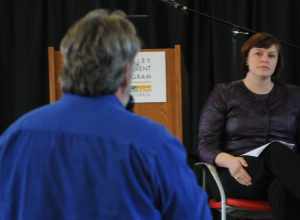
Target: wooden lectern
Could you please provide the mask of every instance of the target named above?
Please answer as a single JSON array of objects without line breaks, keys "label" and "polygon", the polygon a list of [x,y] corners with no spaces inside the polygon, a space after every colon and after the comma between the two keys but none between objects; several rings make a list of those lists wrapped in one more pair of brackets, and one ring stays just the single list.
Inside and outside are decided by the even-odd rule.
[{"label": "wooden lectern", "polygon": [[[183,137],[182,126],[182,99],[181,76],[181,50],[180,45],[176,45],[175,48],[155,49],[146,49],[142,51],[161,51],[165,52],[166,62],[166,74],[167,96],[167,102],[163,103],[136,103],[134,108],[134,112],[145,117],[150,118],[162,124],[169,129],[171,133],[175,135],[181,142]],[[48,52],[49,74],[49,90],[50,102],[53,102],[59,99],[62,94],[59,84],[59,74],[62,68],[63,64],[63,58],[60,52],[56,50],[52,47],[48,47]]]}]

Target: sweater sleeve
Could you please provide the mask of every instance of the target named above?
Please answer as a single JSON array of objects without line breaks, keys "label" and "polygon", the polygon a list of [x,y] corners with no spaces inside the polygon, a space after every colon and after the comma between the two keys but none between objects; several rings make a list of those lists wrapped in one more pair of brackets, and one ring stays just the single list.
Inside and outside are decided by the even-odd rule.
[{"label": "sweater sleeve", "polygon": [[212,92],[209,97],[203,109],[200,117],[198,135],[198,155],[201,160],[205,162],[213,164],[217,154],[221,152],[221,148],[222,136],[224,132],[225,128],[226,110],[226,103],[225,98],[226,92],[226,88],[225,84],[217,84]]}]

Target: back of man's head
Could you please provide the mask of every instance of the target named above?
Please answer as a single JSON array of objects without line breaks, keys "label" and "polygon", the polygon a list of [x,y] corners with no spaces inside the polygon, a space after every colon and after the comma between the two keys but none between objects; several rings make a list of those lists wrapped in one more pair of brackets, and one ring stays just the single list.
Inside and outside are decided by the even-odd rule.
[{"label": "back of man's head", "polygon": [[101,9],[97,9],[89,13],[73,25],[66,34],[61,43],[60,49],[64,58],[64,64],[63,71],[61,75],[61,85],[63,91],[84,96],[96,96],[101,95],[114,94],[122,82],[125,77],[123,73],[126,65],[132,62],[136,54],[140,48],[140,41],[136,33],[135,27],[126,17],[125,13],[121,11],[115,11],[111,12]]}]

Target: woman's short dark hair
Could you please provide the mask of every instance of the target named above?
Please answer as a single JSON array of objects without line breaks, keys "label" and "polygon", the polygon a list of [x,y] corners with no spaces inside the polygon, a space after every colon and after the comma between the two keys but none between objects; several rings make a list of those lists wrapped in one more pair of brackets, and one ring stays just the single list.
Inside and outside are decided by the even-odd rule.
[{"label": "woman's short dark hair", "polygon": [[277,49],[278,53],[278,60],[273,76],[272,74],[272,78],[277,78],[283,66],[283,58],[281,50],[281,44],[279,40],[270,34],[263,32],[258,32],[250,37],[243,45],[241,48],[241,58],[242,56],[241,65],[242,70],[245,74],[249,71],[247,63],[247,59],[249,54],[249,51],[253,48],[265,48],[265,49],[269,48],[273,45],[275,45]]},{"label": "woman's short dark hair", "polygon": [[140,48],[140,41],[136,33],[135,27],[126,17],[125,13],[121,11],[115,11],[111,12],[101,9],[97,9],[89,13],[77,22],[68,30],[61,43],[60,48],[64,58],[64,64],[60,79],[62,91],[85,96],[95,96],[115,93],[123,81],[125,76],[124,72],[124,68],[127,64],[131,64]]}]

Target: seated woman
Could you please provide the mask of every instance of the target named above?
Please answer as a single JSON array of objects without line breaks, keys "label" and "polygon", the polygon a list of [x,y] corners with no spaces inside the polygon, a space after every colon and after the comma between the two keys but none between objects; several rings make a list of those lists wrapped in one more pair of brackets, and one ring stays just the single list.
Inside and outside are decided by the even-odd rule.
[{"label": "seated woman", "polygon": [[[282,66],[282,56],[280,42],[272,36],[266,33],[257,33],[247,40],[241,48],[242,60],[242,69],[245,74],[245,79],[217,85],[210,96],[202,112],[200,119],[198,152],[201,160],[217,166],[227,196],[238,198],[253,199],[268,199],[272,207],[274,219],[294,219],[293,216],[300,207],[300,177],[297,173],[300,166],[300,157],[296,152],[299,145],[297,138],[300,112],[300,87],[284,84],[276,80]],[[267,143],[271,144],[257,157],[242,155],[247,152]]]}]

